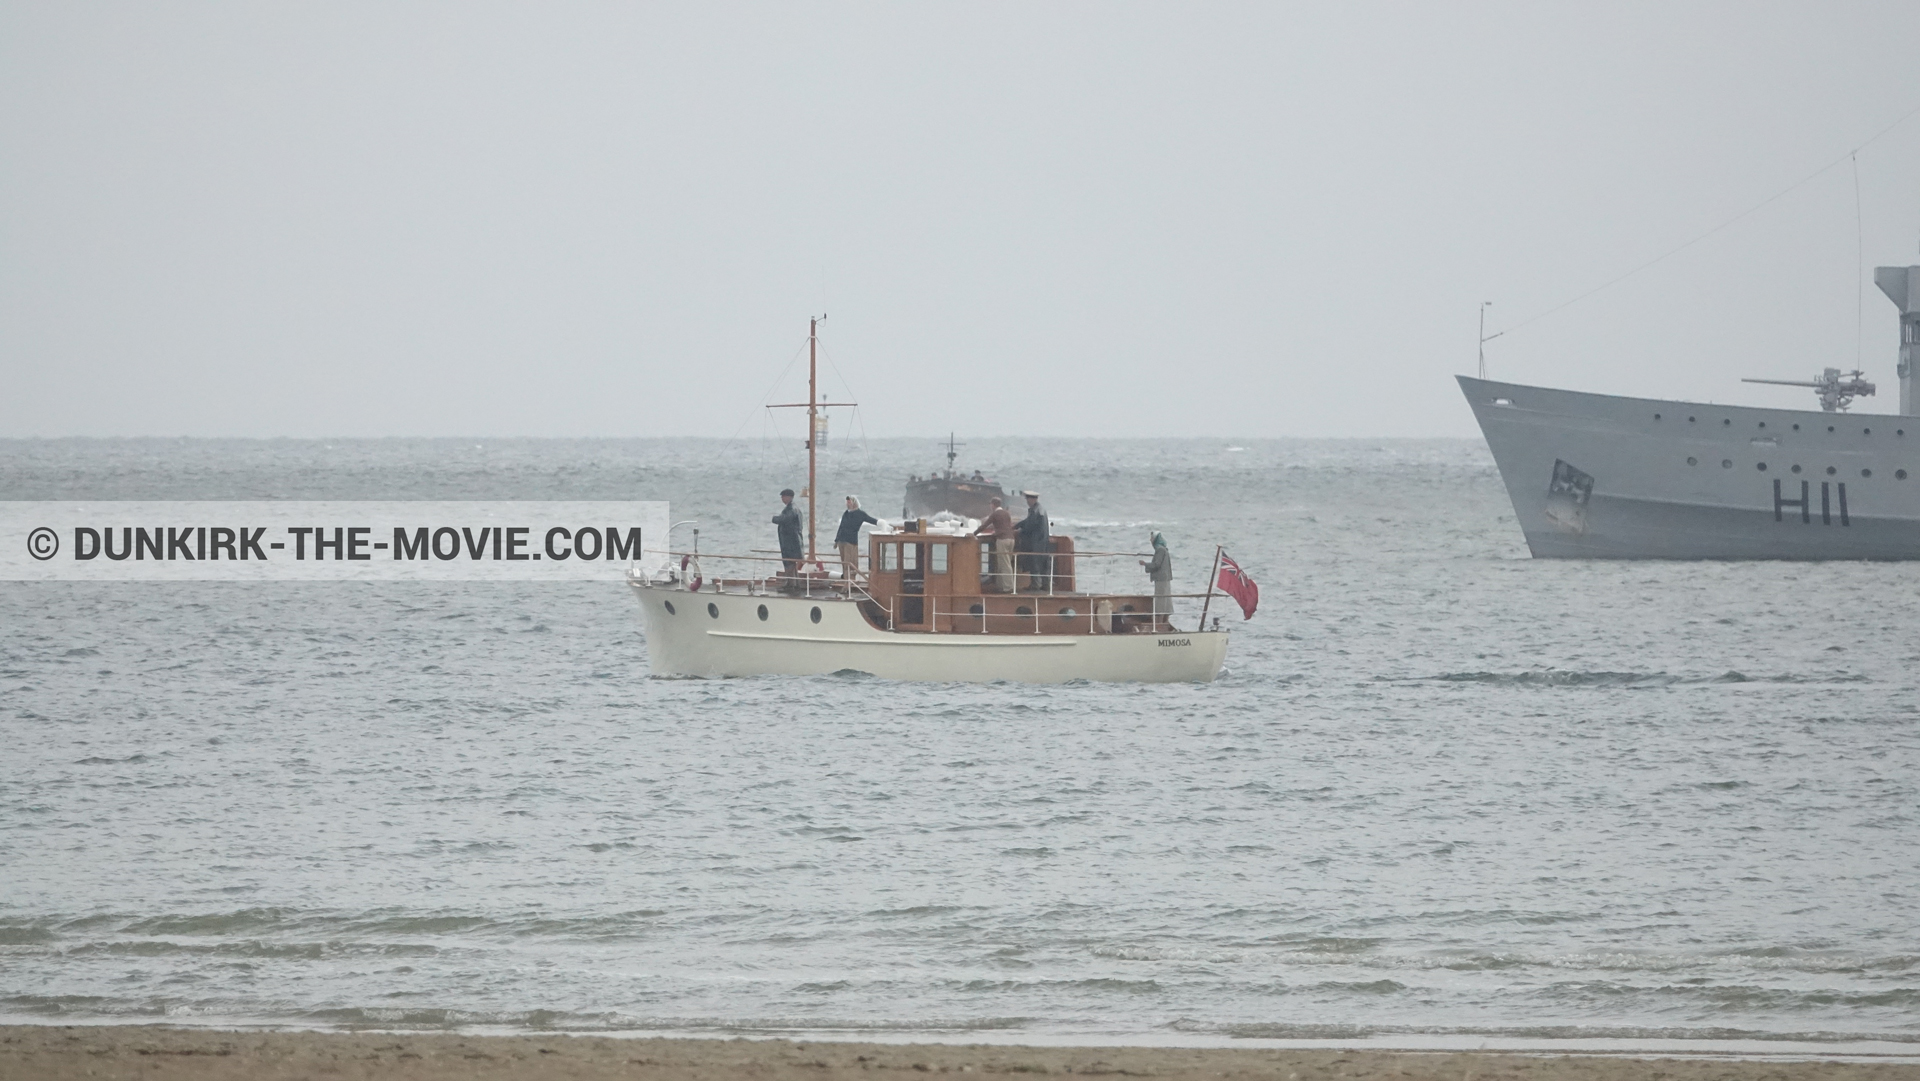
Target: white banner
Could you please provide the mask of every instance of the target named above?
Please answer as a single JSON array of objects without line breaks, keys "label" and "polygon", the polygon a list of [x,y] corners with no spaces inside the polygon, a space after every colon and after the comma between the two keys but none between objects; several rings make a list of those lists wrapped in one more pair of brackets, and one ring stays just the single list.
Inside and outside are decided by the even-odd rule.
[{"label": "white banner", "polygon": [[631,565],[650,575],[667,567],[668,503],[654,501],[0,501],[0,580],[55,581],[321,580],[408,581],[549,581],[620,580]]}]

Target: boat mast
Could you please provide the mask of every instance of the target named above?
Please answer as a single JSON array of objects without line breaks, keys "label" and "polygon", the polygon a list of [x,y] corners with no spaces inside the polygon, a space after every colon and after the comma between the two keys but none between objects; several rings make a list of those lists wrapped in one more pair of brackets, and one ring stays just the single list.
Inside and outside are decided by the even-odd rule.
[{"label": "boat mast", "polygon": [[820,400],[818,392],[817,369],[817,324],[824,316],[810,318],[808,343],[809,361],[808,399],[804,402],[769,404],[768,409],[805,408],[807,417],[806,445],[808,453],[808,474],[805,492],[808,508],[808,520],[806,562],[818,564],[816,498],[817,476],[817,442],[819,437],[822,412],[825,408],[856,407],[858,402],[829,402]]},{"label": "boat mast", "polygon": [[808,424],[807,434],[808,466],[807,500],[808,504],[808,535],[807,562],[817,563],[816,547],[817,465],[816,461],[818,429],[817,416],[817,318],[810,318],[809,341],[809,394],[807,410]]}]

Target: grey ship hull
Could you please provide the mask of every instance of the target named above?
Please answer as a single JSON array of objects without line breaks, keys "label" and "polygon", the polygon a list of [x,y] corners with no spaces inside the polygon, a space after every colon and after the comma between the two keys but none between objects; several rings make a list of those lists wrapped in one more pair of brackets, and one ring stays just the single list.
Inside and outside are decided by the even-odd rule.
[{"label": "grey ship hull", "polygon": [[1536,558],[1864,560],[1920,560],[1920,417],[1765,409],[1610,396],[1461,378],[1461,385],[1492,451],[1530,550]]}]

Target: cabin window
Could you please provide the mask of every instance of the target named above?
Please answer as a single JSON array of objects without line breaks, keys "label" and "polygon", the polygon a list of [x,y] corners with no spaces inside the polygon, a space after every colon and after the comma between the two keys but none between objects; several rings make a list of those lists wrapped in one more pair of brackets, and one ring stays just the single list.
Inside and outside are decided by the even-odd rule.
[{"label": "cabin window", "polygon": [[905,570],[915,570],[919,568],[919,544],[903,545],[903,561],[902,565]]},{"label": "cabin window", "polygon": [[882,564],[881,570],[889,572],[897,572],[899,568],[899,550],[900,546],[896,543],[886,543],[881,546]]},{"label": "cabin window", "polygon": [[929,554],[930,558],[929,571],[934,574],[945,574],[948,570],[948,546],[944,544],[934,544],[929,546]]}]

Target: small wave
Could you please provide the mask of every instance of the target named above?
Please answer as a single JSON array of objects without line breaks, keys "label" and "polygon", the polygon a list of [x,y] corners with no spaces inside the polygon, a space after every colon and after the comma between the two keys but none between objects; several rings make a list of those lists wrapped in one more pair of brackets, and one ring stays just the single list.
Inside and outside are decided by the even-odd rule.
[{"label": "small wave", "polygon": [[861,1032],[961,1032],[1007,1030],[1025,1027],[1032,1019],[1019,1016],[898,1018],[863,1018],[803,1016],[726,1017],[716,1016],[645,1016],[612,1011],[591,1013],[541,1009],[507,1011],[374,1007],[341,1007],[288,1014],[290,1018],[348,1029],[368,1027],[440,1030],[482,1025],[541,1031],[580,1032],[682,1032],[735,1034]]},{"label": "small wave", "polygon": [[1375,681],[1384,683],[1423,682],[1478,684],[1493,686],[1533,688],[1563,688],[1646,689],[1680,686],[1758,683],[1818,685],[1871,682],[1865,675],[1849,673],[1817,675],[1786,674],[1766,676],[1752,676],[1736,671],[1729,671],[1713,676],[1677,674],[1664,672],[1600,671],[1577,671],[1548,669],[1513,673],[1482,671],[1443,673],[1427,676],[1405,677],[1378,677]]},{"label": "small wave", "polygon": [[316,941],[332,948],[391,948],[393,938],[454,935],[490,939],[567,938],[600,939],[643,935],[656,931],[664,909],[633,909],[604,915],[569,918],[534,914],[483,916],[457,912],[408,912],[384,908],[359,912],[319,912],[263,907],[227,911],[152,915],[100,914],[79,917],[0,920],[0,945],[40,946],[84,938],[70,947],[130,948],[127,944],[108,941],[112,936],[130,936],[138,940],[190,940],[171,944],[183,950],[258,948],[261,940],[297,938],[299,942],[274,944],[303,949]]},{"label": "small wave", "polygon": [[1119,960],[1152,961],[1181,961],[1217,964],[1237,963],[1244,956],[1236,952],[1194,948],[1141,946],[1124,945],[1120,946],[1096,946],[1089,951],[1095,956]]},{"label": "small wave", "polygon": [[54,932],[42,921],[30,920],[26,921],[0,920],[0,946],[33,946],[53,943],[56,939]]},{"label": "small wave", "polygon": [[1450,1036],[1567,1040],[1739,1040],[1814,1043],[1884,1042],[1920,1044],[1920,1033],[1893,1032],[1778,1031],[1731,1027],[1585,1026],[1578,1025],[1512,1026],[1438,1026],[1342,1024],[1237,1023],[1217,1024],[1182,1018],[1168,1027],[1178,1031],[1217,1034],[1237,1039],[1325,1039],[1354,1040],[1386,1035]]},{"label": "small wave", "polygon": [[1028,992],[1063,989],[1078,991],[1119,992],[1126,994],[1154,994],[1164,990],[1163,985],[1153,979],[1127,979],[1112,977],[1090,977],[1078,979],[999,980],[981,979],[944,981],[950,985],[967,992]]}]

